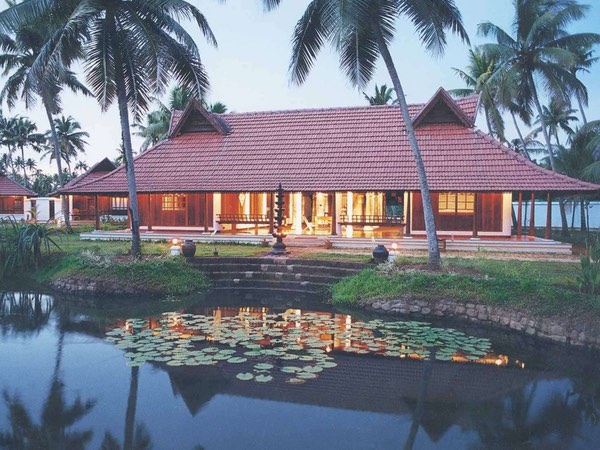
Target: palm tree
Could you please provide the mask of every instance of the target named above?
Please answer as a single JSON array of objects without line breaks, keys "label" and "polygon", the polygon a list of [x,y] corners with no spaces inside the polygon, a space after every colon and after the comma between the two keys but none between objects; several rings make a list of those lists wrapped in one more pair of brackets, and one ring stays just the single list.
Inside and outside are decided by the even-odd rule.
[{"label": "palm tree", "polygon": [[140,150],[144,151],[150,147],[168,138],[168,134],[173,110],[183,110],[194,96],[193,90],[179,85],[172,88],[169,94],[169,101],[167,106],[156,98],[152,99],[158,103],[159,109],[148,113],[146,119],[146,125],[134,124],[140,131],[136,134],[144,139]]},{"label": "palm tree", "polygon": [[[373,0],[369,1],[313,0],[297,23],[292,40],[292,56],[290,66],[291,78],[293,82],[300,84],[306,80],[319,50],[328,40],[335,47],[340,56],[340,66],[353,85],[362,88],[371,80],[379,55],[383,58],[398,100],[406,131],[414,156],[421,189],[428,246],[430,267],[439,269],[441,262],[431,198],[424,165],[403,88],[389,49],[395,30],[394,24],[402,16],[408,18],[416,28],[420,39],[431,53],[442,53],[446,44],[446,29],[458,34],[463,40],[469,41],[459,12],[452,0]],[[263,0],[267,8],[274,8],[281,0]]]},{"label": "palm tree", "polygon": [[152,95],[162,93],[170,79],[174,79],[181,85],[192,90],[195,97],[201,98],[209,85],[197,46],[187,30],[179,23],[180,19],[193,19],[209,43],[216,45],[216,41],[206,19],[197,8],[184,0],[31,0],[0,13],[0,25],[9,26],[45,17],[55,17],[61,21],[60,31],[51,39],[45,41],[42,54],[35,62],[40,66],[56,67],[61,61],[70,56],[70,48],[63,43],[75,41],[81,42],[86,53],[84,67],[91,90],[104,111],[116,102],[118,106],[126,163],[132,238],[131,254],[135,259],[141,255],[141,246],[137,192],[130,127],[130,111],[135,121],[139,120],[148,108]]},{"label": "palm tree", "polygon": [[457,97],[464,97],[476,94],[481,95],[481,105],[483,109],[489,134],[493,136],[497,136],[500,140],[504,140],[504,123],[502,116],[498,107],[497,96],[498,87],[491,84],[489,80],[496,70],[496,63],[494,59],[490,58],[479,49],[481,48],[469,49],[469,64],[464,71],[453,67],[453,71],[466,83],[467,88],[448,90],[450,94]]},{"label": "palm tree", "polygon": [[[582,45],[572,49],[577,57],[576,64],[572,68],[572,72],[576,77],[579,72],[589,72],[589,68],[600,58],[593,56],[594,52],[591,45]],[[575,95],[579,106],[579,111],[581,114],[584,125],[588,124],[584,109],[587,104],[581,96],[576,91]]]},{"label": "palm tree", "polygon": [[561,99],[557,98],[552,98],[548,106],[542,106],[542,115],[537,117],[535,124],[540,124],[540,126],[533,131],[537,132],[541,132],[541,123],[544,122],[550,135],[554,137],[556,145],[560,147],[562,145],[559,138],[559,131],[566,133],[568,138],[576,132],[570,127],[570,122],[577,121],[579,120],[574,114],[577,110],[573,109]]},{"label": "palm tree", "polygon": [[[53,116],[61,111],[60,93],[65,86],[74,92],[88,95],[89,91],[77,79],[74,73],[69,70],[69,65],[75,60],[83,56],[77,39],[63,40],[62,45],[66,50],[63,57],[55,60],[52,64],[48,64],[44,56],[47,52],[46,43],[55,40],[60,30],[55,19],[65,5],[61,5],[50,13],[43,15],[23,14],[36,2],[26,2],[18,5],[14,2],[9,2],[9,9],[0,14],[0,26],[4,32],[0,32],[0,47],[3,52],[0,56],[0,68],[4,69],[3,76],[9,76],[0,94],[0,100],[5,101],[11,109],[19,100],[23,100],[27,109],[35,106],[36,98],[40,98],[46,113],[51,132],[60,187],[64,187],[63,173],[60,156],[60,146],[54,128]],[[63,215],[68,232],[71,232],[68,203],[63,195]]]},{"label": "palm tree", "polygon": [[228,110],[227,106],[223,103],[219,101],[217,101],[217,102],[209,104],[206,108],[209,112],[216,114],[225,114]]},{"label": "palm tree", "polygon": [[384,84],[379,88],[376,83],[375,88],[375,96],[370,96],[364,92],[363,93],[364,98],[368,101],[370,105],[386,105],[393,100],[393,96],[394,90],[389,88]]},{"label": "palm tree", "polygon": [[[591,129],[585,127],[576,131],[569,139],[570,143],[570,147],[564,147],[560,146],[557,156],[557,166],[560,172],[574,178],[583,179],[587,178],[587,170],[594,165],[597,159],[594,153],[594,148],[589,145],[592,140],[597,137],[597,130]],[[581,231],[586,231],[585,201],[582,197],[580,204]],[[592,179],[589,181],[600,181]]]},{"label": "palm tree", "polygon": [[[557,152],[564,151],[564,148],[561,143],[559,137],[559,130],[565,132],[569,137],[574,134],[574,130],[570,127],[569,122],[578,120],[574,113],[577,111],[573,109],[562,99],[556,98],[552,98],[548,106],[543,106],[543,110],[542,115],[537,118],[535,124],[545,123],[549,134],[555,138]],[[564,199],[560,198],[559,203],[562,227],[562,236],[569,237],[569,229]],[[534,130],[536,133],[542,130],[542,125]]]},{"label": "palm tree", "polygon": [[[89,143],[84,139],[90,136],[86,131],[81,131],[81,125],[71,116],[66,117],[62,116],[54,120],[55,128],[60,148],[60,154],[67,167],[68,172],[71,173],[71,161],[78,159],[79,153],[85,153],[85,146]],[[56,157],[53,149],[49,149],[46,154],[49,156],[51,161]]]},{"label": "palm tree", "polygon": [[573,94],[580,95],[582,99],[587,100],[587,89],[571,72],[577,61],[577,56],[571,49],[600,42],[600,35],[593,33],[585,33],[569,34],[565,29],[567,25],[584,17],[589,7],[577,4],[575,0],[514,0],[515,8],[515,16],[513,20],[513,28],[516,34],[514,38],[501,28],[489,22],[479,23],[479,30],[482,35],[495,38],[497,43],[483,44],[482,51],[498,61],[498,69],[490,81],[519,87],[514,93],[526,103],[533,103],[540,118],[541,127],[552,170],[556,170],[548,126],[544,118],[535,78],[541,81],[551,97],[567,100]]},{"label": "palm tree", "polygon": [[40,152],[43,144],[45,143],[45,138],[43,134],[37,132],[37,125],[28,119],[22,117],[18,117],[11,121],[11,125],[5,132],[4,137],[5,141],[14,149],[19,149],[21,154],[19,158],[20,163],[15,164],[22,168],[24,185],[29,185],[25,164],[26,160],[25,155],[25,147],[32,147],[35,151]]}]

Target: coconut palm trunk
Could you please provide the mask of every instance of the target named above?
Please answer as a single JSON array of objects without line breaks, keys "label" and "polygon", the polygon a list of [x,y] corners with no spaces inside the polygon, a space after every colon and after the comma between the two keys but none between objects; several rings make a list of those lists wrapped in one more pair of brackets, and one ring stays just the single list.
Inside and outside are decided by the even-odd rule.
[{"label": "coconut palm trunk", "polygon": [[[115,82],[120,119],[125,160],[129,199],[129,210],[131,222],[132,245],[131,250],[132,257],[137,258],[141,257],[141,246],[139,214],[137,196],[137,190],[134,167],[133,151],[132,147],[126,85],[123,73],[123,62],[122,57],[118,48],[114,48]],[[116,35],[116,25],[114,19],[109,21],[109,26],[113,28],[109,34]]]},{"label": "coconut palm trunk", "polygon": [[21,153],[22,163],[23,177],[25,186],[27,187],[29,186],[28,177],[27,177],[25,160],[24,151],[24,146],[22,145],[19,146]]},{"label": "coconut palm trunk", "polygon": [[[43,98],[43,102],[50,128],[51,136],[54,149],[54,155],[57,166],[57,174],[60,188],[64,188],[64,182],[61,157],[60,146],[56,132],[53,116],[48,105],[50,104]],[[70,218],[70,213],[68,205],[68,196],[64,195],[61,195],[61,200],[63,219],[68,233],[73,233]]]},{"label": "coconut palm trunk", "polygon": [[580,93],[576,91],[575,95],[578,103],[579,109],[584,125],[584,126],[588,124],[587,119],[584,110],[584,108]]},{"label": "coconut palm trunk", "polygon": [[527,149],[527,147],[521,131],[515,116],[514,112],[511,111],[510,114],[512,118],[513,122],[514,125],[518,135],[521,142],[523,154],[527,157],[528,160],[532,160]]},{"label": "coconut palm trunk", "polygon": [[[570,235],[567,215],[566,210],[566,206],[564,198],[559,198],[559,207],[561,219],[561,233],[563,237],[569,237]],[[557,127],[554,130],[554,135],[557,146],[560,148],[561,146],[557,131]]]},{"label": "coconut palm trunk", "polygon": [[528,81],[531,89],[532,95],[533,100],[537,110],[541,126],[542,131],[544,138],[552,171],[557,172],[549,132],[544,115],[535,84],[532,73],[528,73]]},{"label": "coconut palm trunk", "polygon": [[441,267],[441,259],[436,230],[435,219],[431,202],[431,198],[427,180],[425,168],[410,115],[405,95],[397,72],[380,27],[378,23],[374,21],[373,26],[376,32],[378,46],[393,84],[398,100],[409,140],[415,160],[421,190],[425,224],[429,256],[428,264],[431,268],[438,269]]}]

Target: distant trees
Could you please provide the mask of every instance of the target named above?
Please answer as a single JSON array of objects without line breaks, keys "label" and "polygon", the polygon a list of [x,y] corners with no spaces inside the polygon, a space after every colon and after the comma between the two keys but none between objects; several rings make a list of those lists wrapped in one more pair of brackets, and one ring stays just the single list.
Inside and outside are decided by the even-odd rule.
[{"label": "distant trees", "polygon": [[393,100],[393,96],[394,90],[389,88],[384,84],[378,87],[376,83],[375,88],[375,95],[371,96],[364,92],[363,93],[364,98],[368,101],[370,105],[386,105],[391,102],[396,103],[398,102]]}]

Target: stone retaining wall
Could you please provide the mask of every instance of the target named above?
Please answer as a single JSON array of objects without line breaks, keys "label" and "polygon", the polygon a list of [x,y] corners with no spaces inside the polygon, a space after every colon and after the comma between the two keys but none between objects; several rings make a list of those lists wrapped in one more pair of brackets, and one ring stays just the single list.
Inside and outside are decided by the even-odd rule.
[{"label": "stone retaining wall", "polygon": [[71,276],[57,279],[50,283],[51,288],[59,292],[67,294],[78,295],[143,295],[148,293],[148,290],[126,283],[120,282],[113,280],[98,280],[90,277],[78,276]]},{"label": "stone retaining wall", "polygon": [[381,312],[430,316],[463,318],[473,322],[504,327],[544,339],[581,346],[587,346],[600,349],[600,328],[596,325],[590,325],[587,321],[570,318],[549,318],[538,316],[519,310],[472,303],[464,303],[452,300],[438,300],[434,301],[410,299],[396,299],[394,300],[373,300],[365,305],[370,309]]}]

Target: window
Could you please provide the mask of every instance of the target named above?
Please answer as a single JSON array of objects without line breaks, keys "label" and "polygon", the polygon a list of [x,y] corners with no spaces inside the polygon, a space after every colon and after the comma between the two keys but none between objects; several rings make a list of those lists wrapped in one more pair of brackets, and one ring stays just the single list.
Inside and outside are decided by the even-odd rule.
[{"label": "window", "polygon": [[112,198],[111,199],[111,210],[114,211],[126,211],[128,206],[127,197],[114,197]]},{"label": "window", "polygon": [[474,193],[455,192],[439,193],[439,206],[438,211],[442,214],[472,214],[474,211],[474,205],[475,197]]},{"label": "window", "polygon": [[186,209],[187,205],[187,195],[183,194],[164,194],[162,197],[162,211],[181,211]]}]

